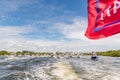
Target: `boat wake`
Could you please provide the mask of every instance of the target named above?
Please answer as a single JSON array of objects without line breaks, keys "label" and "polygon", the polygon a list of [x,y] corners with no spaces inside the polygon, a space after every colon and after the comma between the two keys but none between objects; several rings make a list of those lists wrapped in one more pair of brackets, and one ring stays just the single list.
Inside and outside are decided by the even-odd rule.
[{"label": "boat wake", "polygon": [[64,58],[58,59],[46,57],[12,57],[13,58],[0,57],[0,80],[120,80],[120,62],[120,58],[106,57],[100,57],[98,61],[91,60],[90,57],[71,58]]},{"label": "boat wake", "polygon": [[53,74],[55,76],[55,80],[83,80],[81,79],[80,79],[73,69],[72,70],[72,66],[67,63],[59,62],[55,64],[54,64],[52,68],[52,72],[51,70],[52,76]]}]

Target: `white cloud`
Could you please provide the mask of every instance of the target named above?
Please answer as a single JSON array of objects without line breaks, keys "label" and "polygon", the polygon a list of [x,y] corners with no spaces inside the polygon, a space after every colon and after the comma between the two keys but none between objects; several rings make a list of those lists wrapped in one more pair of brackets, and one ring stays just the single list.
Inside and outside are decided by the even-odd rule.
[{"label": "white cloud", "polygon": [[52,51],[55,51],[53,49],[55,45],[59,44],[60,42],[51,41],[47,40],[35,40],[21,39],[12,39],[14,40],[10,40],[0,41],[0,44],[3,46],[0,46],[1,51],[3,49],[5,49],[11,51],[25,50],[36,51],[48,51],[48,49]]},{"label": "white cloud", "polygon": [[60,46],[59,48],[60,50],[69,51],[100,51],[107,50],[116,49],[120,49],[119,46],[120,48],[119,43],[120,45],[120,39],[119,35],[120,36],[119,34],[113,35],[113,36],[102,39],[95,40],[91,40],[87,39],[84,35],[87,25],[87,20],[83,18],[84,19],[80,18],[81,19],[76,18],[78,19],[74,19],[72,24],[61,23],[57,23],[55,24],[55,28],[61,33],[65,35],[65,38],[67,38],[71,40],[67,42],[63,42],[65,43],[58,46]]},{"label": "white cloud", "polygon": [[59,45],[58,48],[59,51],[79,51],[83,52],[96,51],[101,51],[112,50],[116,50],[120,49],[120,44],[119,46],[120,42],[120,36],[119,38],[120,35],[118,34],[116,35],[114,35],[114,36],[103,39],[95,40],[84,39],[82,40],[72,40],[68,42],[64,42],[64,44]]},{"label": "white cloud", "polygon": [[[69,39],[68,41],[65,39],[56,41],[47,39],[31,39],[27,37],[24,37],[24,34],[32,32],[35,30],[36,32],[36,27],[18,26],[20,27],[16,26],[12,27],[13,26],[0,26],[0,50],[7,49],[5,50],[14,51],[23,50],[40,51],[84,51],[82,52],[91,51],[99,51],[115,49],[120,49],[120,45],[119,47],[120,41],[120,35],[118,34],[107,38],[95,40],[91,40],[87,39],[84,35],[87,23],[86,19],[80,19],[76,18],[78,19],[74,19],[72,24],[60,23],[54,23],[52,28],[54,27],[54,29],[47,29],[48,30],[55,30],[64,35],[64,37]],[[47,23],[49,23],[48,21]]]},{"label": "white cloud", "polygon": [[86,19],[82,18],[75,18],[77,19],[73,19],[73,23],[71,24],[60,23],[56,23],[54,26],[60,33],[64,34],[66,38],[73,39],[83,39],[84,35],[83,33],[85,32],[85,28],[87,27],[87,23]]},{"label": "white cloud", "polygon": [[[47,51],[49,48],[49,52],[51,49],[52,51],[55,49],[53,49],[54,47],[55,46],[59,44],[60,44],[60,42],[47,40],[33,39],[28,39],[28,37],[24,37],[23,35],[24,33],[28,33],[34,31],[35,29],[30,27],[20,26],[22,27],[14,26],[15,27],[9,26],[5,26],[1,27],[0,25],[0,50],[4,50],[3,49],[11,51],[25,50],[40,51]],[[53,48],[51,48],[52,46]]]},{"label": "white cloud", "polygon": [[0,26],[0,35],[1,39],[10,38],[19,38],[23,36],[21,34],[27,33],[31,31],[32,29],[33,28],[23,27],[14,26],[16,27],[8,26]]}]

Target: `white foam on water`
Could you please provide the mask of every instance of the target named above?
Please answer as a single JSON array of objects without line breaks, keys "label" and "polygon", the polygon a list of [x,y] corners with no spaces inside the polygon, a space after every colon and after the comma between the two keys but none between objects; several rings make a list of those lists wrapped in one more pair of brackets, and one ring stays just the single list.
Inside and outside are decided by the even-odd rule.
[{"label": "white foam on water", "polygon": [[0,62],[13,61],[18,60],[27,59],[34,58],[34,56],[17,56],[11,55],[9,56],[0,56]]},{"label": "white foam on water", "polygon": [[61,62],[56,63],[54,64],[51,72],[53,76],[54,75],[56,78],[54,79],[59,80],[83,80],[79,78],[78,75],[77,75],[69,64]]},{"label": "white foam on water", "polygon": [[[18,78],[18,80],[49,80],[120,80],[120,58],[106,57],[100,57],[98,61],[94,61],[90,60],[90,57],[80,57],[79,59],[77,58],[73,58],[67,59],[61,58],[59,61],[58,59],[56,64],[55,62],[52,67],[51,65],[52,63],[45,61],[47,62],[34,65],[32,65],[30,64],[32,68],[25,73],[26,77],[22,78]],[[36,57],[31,57],[29,56],[25,57],[21,57],[17,56],[19,57],[4,58],[0,58],[0,63],[9,61],[12,62],[12,61],[26,59],[34,58]],[[9,64],[8,66],[7,64],[5,68],[4,65],[1,64],[0,67],[1,71],[3,69],[7,72],[1,72],[0,74],[0,78],[7,76],[9,76],[11,74],[16,74],[14,73],[8,73],[9,71],[5,70],[13,65]],[[28,76],[30,75],[31,77]]]},{"label": "white foam on water", "polygon": [[[49,67],[50,63],[41,63],[43,64],[33,65],[29,66],[33,68],[29,68],[31,69],[23,72],[19,71],[14,71],[11,73],[12,72],[6,73],[10,70],[5,70],[8,68],[13,66],[9,64],[5,66],[3,65],[4,66],[0,65],[0,69],[2,69],[2,67],[5,68],[3,71],[8,71],[6,72],[1,72],[0,74],[0,78],[3,78],[8,76],[12,74],[13,75],[18,75],[15,77],[18,77],[17,80],[53,80],[51,78],[53,77],[49,75],[48,76],[48,71],[46,70],[50,70],[50,65]],[[28,59],[29,60],[31,58],[35,58],[33,57],[16,57],[14,58],[7,58],[7,60],[3,59],[2,58],[3,62],[11,61],[9,62],[11,63],[17,60],[20,60],[25,61],[21,59],[26,59],[24,60]],[[16,65],[19,63],[15,63]],[[40,65],[45,64],[42,66]]]},{"label": "white foam on water", "polygon": [[[42,67],[38,65],[37,66],[33,66],[31,70],[28,72],[31,74],[32,78],[33,78],[36,80],[52,80],[53,77],[50,75],[49,76],[50,72],[49,69],[50,71],[50,66],[46,66]],[[35,79],[35,78],[36,78],[37,79]]]},{"label": "white foam on water", "polygon": [[113,62],[119,62],[120,58],[106,57],[101,57],[98,61],[94,61],[90,60],[90,57],[85,57],[84,58],[76,59],[78,58],[74,59],[70,58],[72,59],[66,59],[66,60],[64,59],[63,61],[66,61],[70,63],[77,73],[79,77],[83,79],[84,80],[120,80],[120,71],[119,73],[120,69],[120,64],[116,63]]},{"label": "white foam on water", "polygon": [[101,80],[120,80],[120,77],[116,76],[109,75],[101,78],[103,79]]}]

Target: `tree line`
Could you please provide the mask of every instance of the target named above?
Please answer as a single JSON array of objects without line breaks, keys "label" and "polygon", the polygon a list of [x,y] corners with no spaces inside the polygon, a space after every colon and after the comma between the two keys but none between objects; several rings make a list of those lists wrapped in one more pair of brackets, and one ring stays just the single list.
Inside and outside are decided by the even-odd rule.
[{"label": "tree line", "polygon": [[0,56],[6,55],[10,55],[23,56],[28,55],[32,56],[32,55],[36,56],[47,55],[52,55],[54,53],[50,52],[36,52],[24,50],[22,51],[13,52],[9,52],[5,50],[1,50],[3,51],[0,51]]},{"label": "tree line", "polygon": [[108,50],[110,51],[98,52],[97,51],[97,55],[103,56],[107,56],[116,57],[120,57],[120,50]]},{"label": "tree line", "polygon": [[[51,52],[36,52],[24,50],[22,51],[13,52],[9,52],[5,50],[1,50],[0,52],[0,56],[5,55],[14,55],[19,56],[19,55],[23,56],[28,55],[32,56],[32,55],[36,56],[49,55],[53,55],[53,53]],[[120,57],[120,50],[111,50],[107,51],[101,52],[96,52],[97,55],[104,56],[118,57]],[[60,55],[64,53],[61,52],[56,52],[56,55]],[[86,55],[92,55],[92,53],[85,53],[87,54],[83,54]]]}]

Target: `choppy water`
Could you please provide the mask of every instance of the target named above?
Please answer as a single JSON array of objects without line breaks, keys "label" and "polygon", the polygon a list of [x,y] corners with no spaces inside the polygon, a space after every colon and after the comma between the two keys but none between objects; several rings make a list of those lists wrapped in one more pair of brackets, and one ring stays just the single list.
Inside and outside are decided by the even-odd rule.
[{"label": "choppy water", "polygon": [[[25,57],[10,57],[0,56],[0,80],[57,80],[59,79],[55,77],[58,75],[64,78],[62,78],[58,80],[72,80],[75,78],[73,78],[69,79],[65,78],[66,77],[70,74],[71,74],[69,77],[70,78],[71,75],[71,77],[75,77],[76,76],[72,76],[76,74],[77,75],[79,79],[75,79],[77,80],[120,80],[120,57],[117,58],[113,57],[99,57],[99,59],[98,61],[94,61],[90,60],[90,56],[86,57],[74,58],[66,58],[58,59],[46,57],[29,57],[31,56]],[[74,72],[70,70],[69,72],[68,71],[66,67],[70,67],[69,66],[74,69],[75,74],[74,74],[72,74]],[[65,74],[62,73],[65,72],[65,69],[68,73]],[[64,64],[61,65],[56,63],[64,63]],[[65,64],[65,66],[63,65]],[[57,65],[57,67],[55,66]]]}]

